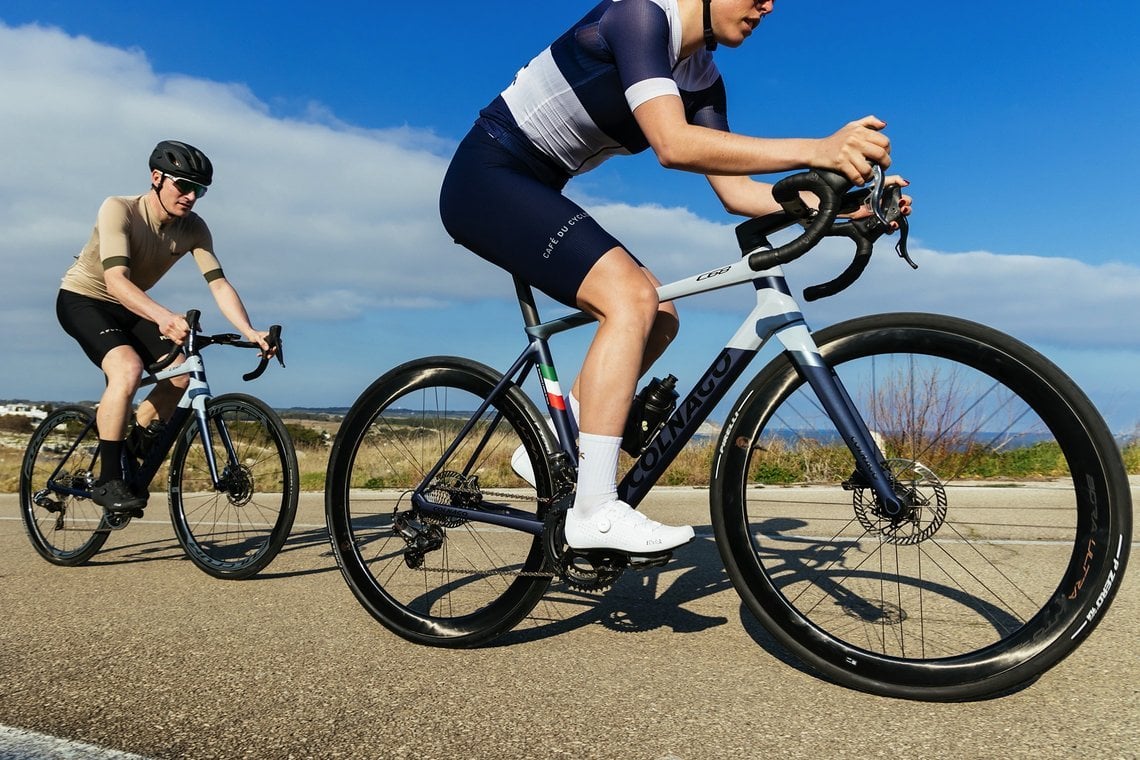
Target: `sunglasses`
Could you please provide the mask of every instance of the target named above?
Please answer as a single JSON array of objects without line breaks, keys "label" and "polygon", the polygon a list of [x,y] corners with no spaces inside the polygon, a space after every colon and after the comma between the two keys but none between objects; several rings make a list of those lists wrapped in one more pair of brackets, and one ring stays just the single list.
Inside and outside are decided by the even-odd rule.
[{"label": "sunglasses", "polygon": [[186,195],[192,192],[199,198],[205,195],[208,189],[207,186],[192,181],[187,179],[164,173],[163,176],[171,180],[177,189],[181,194]]}]

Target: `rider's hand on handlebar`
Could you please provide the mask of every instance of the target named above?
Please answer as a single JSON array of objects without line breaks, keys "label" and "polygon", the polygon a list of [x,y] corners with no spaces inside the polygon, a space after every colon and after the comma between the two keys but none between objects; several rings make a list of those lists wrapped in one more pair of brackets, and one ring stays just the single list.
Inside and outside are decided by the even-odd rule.
[{"label": "rider's hand on handlebar", "polygon": [[272,358],[276,353],[276,346],[270,344],[267,340],[269,333],[268,331],[253,331],[245,335],[246,339],[258,345],[261,349],[259,356],[263,358]]},{"label": "rider's hand on handlebar", "polygon": [[159,324],[159,329],[162,336],[170,340],[177,345],[181,346],[189,335],[190,327],[184,315],[168,312],[168,314]]},{"label": "rider's hand on handlebar", "polygon": [[874,164],[886,169],[890,164],[890,139],[880,131],[886,127],[886,123],[871,114],[849,123],[830,136],[817,141],[815,153],[810,165],[815,168],[832,170],[844,176],[855,185],[862,185],[872,179]]},{"label": "rider's hand on handlebar", "polygon": [[[867,218],[873,214],[871,207],[872,198],[869,196],[861,207],[852,213],[839,215],[844,218],[853,219]],[[901,188],[909,187],[910,182],[898,174],[884,177],[883,186],[887,188],[894,186]],[[911,196],[902,193],[899,198],[899,209],[905,216],[911,213],[913,200]]]}]

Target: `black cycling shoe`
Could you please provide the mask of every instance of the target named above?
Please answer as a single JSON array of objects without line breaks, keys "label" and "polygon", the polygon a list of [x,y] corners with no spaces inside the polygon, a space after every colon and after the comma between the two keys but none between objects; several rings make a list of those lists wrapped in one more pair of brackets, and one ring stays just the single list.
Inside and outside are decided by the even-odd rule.
[{"label": "black cycling shoe", "polygon": [[134,495],[122,479],[115,479],[95,486],[92,491],[92,500],[109,512],[133,512],[143,509],[146,505],[147,499]]}]

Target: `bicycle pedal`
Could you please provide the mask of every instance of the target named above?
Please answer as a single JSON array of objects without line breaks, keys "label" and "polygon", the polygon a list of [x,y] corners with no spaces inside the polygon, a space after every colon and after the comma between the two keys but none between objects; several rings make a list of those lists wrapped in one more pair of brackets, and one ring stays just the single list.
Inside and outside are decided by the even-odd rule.
[{"label": "bicycle pedal", "polygon": [[123,511],[115,512],[105,512],[100,528],[105,531],[108,529],[113,530],[120,530],[128,525],[134,515],[134,511],[130,512]]},{"label": "bicycle pedal", "polygon": [[668,551],[649,555],[635,555],[624,552],[607,550],[595,551],[586,550],[579,553],[596,567],[611,571],[619,571],[625,568],[643,570],[663,566],[672,559],[672,552]]},{"label": "bicycle pedal", "polygon": [[663,566],[669,562],[672,558],[672,552],[663,552],[663,553],[651,555],[629,555],[629,565],[631,569],[638,570],[645,570]]}]

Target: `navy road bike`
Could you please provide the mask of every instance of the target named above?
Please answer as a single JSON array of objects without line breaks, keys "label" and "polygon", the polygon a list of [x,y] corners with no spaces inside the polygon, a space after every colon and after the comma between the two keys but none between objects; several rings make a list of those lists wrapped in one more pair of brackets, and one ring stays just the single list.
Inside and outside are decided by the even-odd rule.
[{"label": "navy road bike", "polygon": [[[273,560],[289,535],[296,513],[299,486],[297,460],[291,437],[275,412],[261,400],[238,392],[212,397],[201,351],[211,345],[260,348],[236,334],[197,334],[199,311],[186,314],[192,331],[181,348],[145,370],[142,387],[173,377],[189,374],[189,384],[174,413],[144,452],[124,451],[124,478],[134,493],[145,493],[171,454],[167,476],[170,515],[177,539],[189,559],[206,573],[221,579],[245,579],[261,571]],[[70,404],[54,409],[33,433],[24,455],[20,483],[20,507],[25,528],[36,551],[52,564],[72,566],[86,562],[100,550],[112,531],[124,528],[143,512],[109,513],[92,501],[99,438],[93,409]],[[284,367],[279,326],[271,327],[269,341]],[[263,355],[257,367],[242,377],[248,381],[259,377],[268,366],[269,358]],[[172,366],[179,355],[185,360]]]},{"label": "navy road bike", "polygon": [[[756,304],[690,391],[660,421],[635,407],[623,446],[637,456],[619,484],[619,497],[636,507],[768,340],[775,337],[784,350],[747,382],[718,436],[710,473],[711,525],[727,573],[747,607],[784,647],[829,679],[856,689],[915,700],[961,700],[993,695],[1026,685],[1074,650],[1103,618],[1120,584],[1131,542],[1131,494],[1120,451],[1097,410],[1069,378],[1035,350],[988,327],[948,316],[900,312],[857,318],[814,332],[809,330],[782,270],[828,235],[853,241],[856,255],[840,277],[804,291],[808,301],[835,294],[860,278],[879,237],[899,231],[898,254],[906,259],[907,218],[900,213],[898,189],[884,187],[880,171],[872,188],[855,190],[833,173],[813,171],[787,176],[774,187],[783,212],[745,222],[736,229],[743,259],[660,287],[663,302],[738,285],[755,288]],[[570,549],[561,536],[575,481],[576,429],[560,389],[548,339],[593,321],[582,312],[542,322],[529,287],[515,280],[528,344],[506,373],[465,358],[437,356],[410,361],[387,372],[363,392],[343,420],[327,469],[326,512],[332,547],[344,578],[363,607],[388,629],[416,643],[450,647],[479,646],[522,622],[555,580],[575,589],[602,590],[626,570],[661,560]],[[534,471],[533,487],[511,472],[511,454],[521,445]],[[1037,455],[1048,459],[1048,480],[1027,481],[1019,464]],[[768,236],[799,223],[805,229],[793,241],[773,247]],[[863,204],[875,213],[856,220],[836,218]],[[817,213],[799,201],[805,190],[822,199]],[[545,398],[546,420],[531,398]],[[536,377],[542,394],[523,390]]]}]

